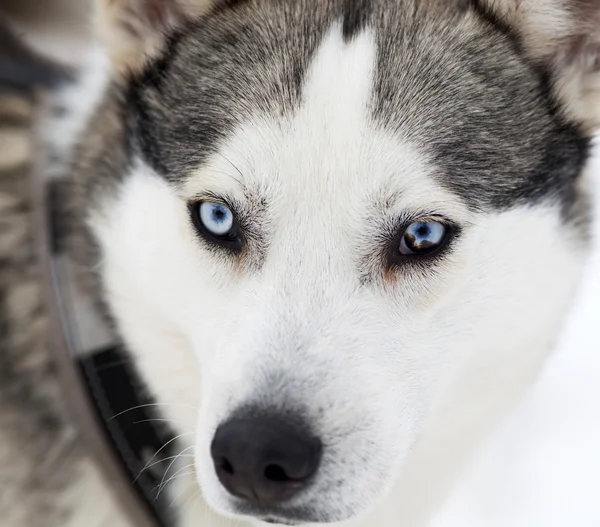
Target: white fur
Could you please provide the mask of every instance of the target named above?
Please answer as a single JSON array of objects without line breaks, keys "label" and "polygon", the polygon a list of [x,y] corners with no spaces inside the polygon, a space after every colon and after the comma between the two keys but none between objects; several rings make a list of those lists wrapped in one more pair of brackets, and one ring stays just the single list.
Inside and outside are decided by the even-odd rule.
[{"label": "white fur", "polygon": [[[182,447],[195,447],[196,471],[204,499],[199,501],[191,487],[182,506],[185,525],[240,525],[241,518],[217,519],[231,514],[230,500],[216,479],[207,450],[214,430],[241,403],[258,400],[268,404],[303,404],[328,448],[316,484],[296,500],[362,527],[424,526],[446,497],[469,454],[531,384],[554,339],[580,273],[584,252],[573,232],[563,226],[558,208],[548,204],[491,214],[473,213],[460,199],[436,184],[433,161],[405,138],[378,129],[367,117],[376,48],[369,31],[344,44],[339,26],[334,26],[315,56],[308,75],[301,109],[289,121],[257,115],[238,129],[204,167],[199,167],[182,188],[174,189],[139,160],[116,197],[106,201],[90,220],[104,250],[102,272],[108,299],[141,372],[183,438]],[[186,202],[205,192],[227,192],[245,200],[241,185],[266,199],[266,252],[259,270],[231,264],[207,249],[198,238],[188,218]],[[374,241],[384,219],[397,212],[444,214],[464,229],[447,258],[432,264],[428,271],[408,266],[383,281],[381,259],[374,256]],[[362,271],[372,279],[363,285],[358,264],[370,255],[372,264]],[[341,488],[329,484],[342,479]]]}]

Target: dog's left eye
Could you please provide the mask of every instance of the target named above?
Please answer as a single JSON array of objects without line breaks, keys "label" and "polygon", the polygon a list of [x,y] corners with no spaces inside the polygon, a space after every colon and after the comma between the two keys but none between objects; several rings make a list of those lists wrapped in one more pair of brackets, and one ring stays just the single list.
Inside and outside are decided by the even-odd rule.
[{"label": "dog's left eye", "polygon": [[437,251],[444,246],[448,238],[449,228],[443,223],[439,221],[427,219],[411,223],[405,229],[401,238],[399,250],[402,255],[407,256],[424,256],[429,255]]},{"label": "dog's left eye", "polygon": [[204,228],[211,234],[215,236],[226,236],[230,234],[234,225],[234,217],[232,211],[226,206],[217,202],[203,201],[198,205],[199,209],[199,218]]},{"label": "dog's left eye", "polygon": [[232,250],[240,250],[242,243],[241,237],[238,232],[238,228],[235,215],[231,209],[223,203],[206,200],[191,205],[191,213],[194,224],[199,232],[207,241]]}]

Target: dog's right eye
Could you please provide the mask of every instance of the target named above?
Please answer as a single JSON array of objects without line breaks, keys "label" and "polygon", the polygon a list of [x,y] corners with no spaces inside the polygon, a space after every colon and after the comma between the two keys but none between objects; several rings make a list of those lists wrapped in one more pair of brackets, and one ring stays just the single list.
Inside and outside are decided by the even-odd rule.
[{"label": "dog's right eye", "polygon": [[234,250],[239,250],[242,244],[236,219],[234,213],[228,206],[221,202],[205,200],[191,205],[191,212],[193,221],[195,226],[201,235],[209,242]]},{"label": "dog's right eye", "polygon": [[214,202],[204,201],[199,204],[199,213],[200,219],[205,229],[215,236],[226,236],[230,234],[234,225],[234,219],[232,211],[226,206],[222,204]]}]

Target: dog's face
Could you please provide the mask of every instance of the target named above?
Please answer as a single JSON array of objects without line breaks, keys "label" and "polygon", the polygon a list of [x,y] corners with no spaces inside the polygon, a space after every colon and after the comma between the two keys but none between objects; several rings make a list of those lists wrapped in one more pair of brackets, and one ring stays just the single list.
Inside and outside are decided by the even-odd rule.
[{"label": "dog's face", "polygon": [[102,249],[102,274],[109,303],[145,379],[160,401],[198,405],[198,415],[173,411],[178,433],[194,430],[196,472],[206,502],[222,514],[281,523],[325,523],[352,520],[375,508],[406,475],[421,444],[446,444],[452,457],[452,438],[490,421],[527,385],[549,349],[571,295],[585,251],[585,223],[578,181],[589,145],[576,126],[564,119],[543,78],[487,13],[461,2],[266,2],[226,5],[181,32],[162,56],[129,82],[120,110],[127,124],[127,158],[112,189],[92,209],[91,224]]}]

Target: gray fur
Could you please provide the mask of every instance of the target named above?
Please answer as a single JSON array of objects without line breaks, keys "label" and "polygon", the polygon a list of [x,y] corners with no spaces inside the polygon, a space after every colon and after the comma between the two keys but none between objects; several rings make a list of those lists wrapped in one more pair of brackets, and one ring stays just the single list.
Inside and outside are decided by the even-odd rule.
[{"label": "gray fur", "polygon": [[144,157],[167,178],[176,182],[198,166],[240,121],[256,113],[287,115],[293,113],[301,100],[304,71],[323,34],[338,20],[347,40],[368,25],[377,33],[379,54],[372,116],[379,125],[411,139],[437,162],[440,182],[475,208],[504,209],[520,203],[551,197],[571,208],[575,198],[574,183],[587,157],[588,141],[578,130],[577,123],[567,123],[549,92],[546,72],[528,63],[515,36],[474,2],[444,1],[323,0],[250,0],[227,3],[173,36],[165,56],[149,66],[143,75],[130,79],[125,112]]}]

